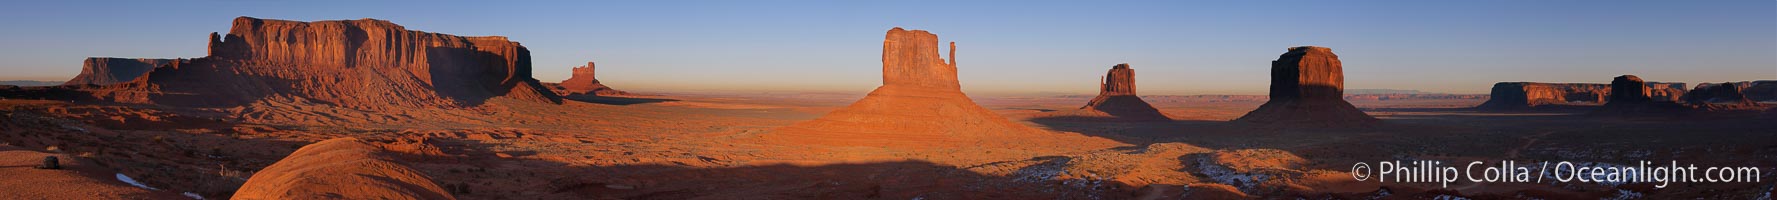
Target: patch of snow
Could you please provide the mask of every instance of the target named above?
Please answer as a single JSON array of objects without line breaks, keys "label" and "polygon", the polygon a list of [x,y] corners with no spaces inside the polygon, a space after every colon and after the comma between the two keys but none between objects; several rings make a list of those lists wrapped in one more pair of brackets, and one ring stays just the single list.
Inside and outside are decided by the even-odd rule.
[{"label": "patch of snow", "polygon": [[116,173],[115,178],[121,181],[137,187],[143,188],[145,189],[158,191],[159,189],[148,186],[137,181],[121,173]]},{"label": "patch of snow", "polygon": [[1254,173],[1239,173],[1230,168],[1223,166],[1217,164],[1208,158],[1199,158],[1199,164],[1200,172],[1216,182],[1229,185],[1234,186],[1244,192],[1251,192],[1259,183],[1264,181],[1270,177],[1266,174]]},{"label": "patch of snow", "polygon": [[1644,194],[1637,192],[1622,189],[1618,189],[1615,197],[1603,198],[1606,200],[1622,200],[1637,199],[1641,199],[1644,195]]},{"label": "patch of snow", "polygon": [[1468,198],[1458,196],[1446,195],[1439,195],[1432,198],[1430,199],[1437,200],[1471,200]]},{"label": "patch of snow", "polygon": [[181,194],[183,195],[197,200],[204,200],[205,198],[198,194],[190,192],[185,192]]}]

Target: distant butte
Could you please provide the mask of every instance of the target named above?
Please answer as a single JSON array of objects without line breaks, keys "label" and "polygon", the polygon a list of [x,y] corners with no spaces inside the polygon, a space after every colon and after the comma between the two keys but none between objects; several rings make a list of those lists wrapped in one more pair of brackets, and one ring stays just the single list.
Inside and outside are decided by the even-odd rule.
[{"label": "distant butte", "polygon": [[1249,123],[1303,125],[1325,127],[1349,127],[1366,126],[1380,121],[1368,115],[1343,99],[1343,81],[1342,66],[1338,57],[1329,48],[1313,46],[1292,47],[1272,63],[1271,72],[1270,100],[1255,110],[1235,120]]},{"label": "distant butte", "polygon": [[[1053,138],[1060,135],[1018,124],[978,105],[962,92],[957,77],[955,50],[955,43],[951,43],[949,63],[938,55],[938,36],[922,30],[906,30],[898,27],[887,31],[882,56],[883,84],[860,100],[813,120],[801,122],[775,130],[772,134],[765,135],[766,139],[793,143],[836,146],[921,147],[960,147],[966,145],[981,145],[985,142],[1018,143],[1031,141],[1019,138]],[[1081,138],[1065,148],[1089,148],[1108,145],[1113,142],[1095,138]]]},{"label": "distant butte", "polygon": [[545,85],[551,85],[549,88],[556,93],[563,96],[582,95],[607,96],[622,95],[628,95],[629,93],[611,88],[601,83],[596,77],[596,64],[588,61],[586,65],[572,68],[572,76],[558,84],[550,84],[546,83]]},{"label": "distant butte", "polygon": [[1135,72],[1126,62],[1111,67],[1101,81],[1100,88],[1101,93],[1080,109],[1089,113],[1100,113],[1117,119],[1138,120],[1169,120],[1169,118],[1151,105],[1136,95],[1135,78]]}]

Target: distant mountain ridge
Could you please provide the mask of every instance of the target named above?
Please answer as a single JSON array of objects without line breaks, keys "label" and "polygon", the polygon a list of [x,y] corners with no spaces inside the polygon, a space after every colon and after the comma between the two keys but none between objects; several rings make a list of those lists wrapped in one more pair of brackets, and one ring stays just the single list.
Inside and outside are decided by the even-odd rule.
[{"label": "distant mountain ridge", "polygon": [[51,86],[60,85],[64,82],[58,81],[48,81],[26,80],[3,80],[5,81],[0,81],[0,85],[28,86]]}]

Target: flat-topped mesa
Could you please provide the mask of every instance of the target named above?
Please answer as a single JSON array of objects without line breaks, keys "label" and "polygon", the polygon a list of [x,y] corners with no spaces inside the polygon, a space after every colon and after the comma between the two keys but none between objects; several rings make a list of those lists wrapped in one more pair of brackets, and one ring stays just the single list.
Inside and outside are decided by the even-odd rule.
[{"label": "flat-topped mesa", "polygon": [[1606,84],[1574,83],[1546,83],[1524,82],[1500,82],[1492,86],[1489,100],[1476,107],[1482,109],[1506,110],[1515,109],[1527,109],[1545,105],[1564,104],[1571,102],[1582,102],[1601,103],[1605,102],[1610,91],[1610,86]]},{"label": "flat-topped mesa", "polygon": [[588,94],[598,96],[623,95],[629,94],[626,92],[614,89],[602,84],[596,77],[596,67],[595,63],[589,61],[586,65],[572,68],[572,76],[560,83],[558,88],[553,88],[557,94],[565,96],[576,95],[584,95]]},{"label": "flat-topped mesa", "polygon": [[1114,118],[1138,120],[1166,120],[1170,119],[1136,95],[1134,74],[1134,70],[1126,63],[1113,66],[1102,79],[1100,85],[1101,93],[1081,108],[1083,110],[1101,112]]},{"label": "flat-topped mesa", "polygon": [[1747,98],[1742,89],[1746,87],[1731,83],[1716,84],[1704,83],[1698,84],[1695,88],[1684,95],[1684,101],[1689,104],[1755,104],[1755,102]]},{"label": "flat-topped mesa", "polygon": [[1638,77],[1633,75],[1624,75],[1613,78],[1611,84],[1612,90],[1608,103],[1639,103],[1652,102],[1653,100],[1650,90],[1645,81]]},{"label": "flat-topped mesa", "polygon": [[[1547,105],[1570,104],[1576,103],[1589,104],[1601,104],[1609,101],[1613,85],[1597,83],[1549,83],[1527,82],[1499,82],[1492,87],[1489,100],[1475,107],[1479,109],[1498,110],[1511,110],[1530,109]],[[1648,96],[1651,101],[1678,101],[1680,96],[1685,93],[1684,83],[1644,82],[1649,92]]]},{"label": "flat-topped mesa", "polygon": [[1326,127],[1347,127],[1366,126],[1379,121],[1358,109],[1343,98],[1343,84],[1342,65],[1337,56],[1329,48],[1313,46],[1292,47],[1272,63],[1271,72],[1270,101],[1235,121],[1271,124],[1276,123],[1293,124]]},{"label": "flat-topped mesa", "polygon": [[[883,84],[858,101],[817,118],[776,129],[773,133],[760,135],[765,142],[780,142],[798,145],[865,146],[906,148],[988,146],[1005,143],[1022,143],[1055,141],[1060,140],[1023,140],[1027,138],[1055,138],[1068,136],[1020,125],[978,105],[961,92],[957,79],[955,61],[947,63],[937,57],[937,36],[922,30],[906,30],[897,27],[887,32],[882,56]],[[1114,142],[1097,138],[1080,138],[1066,141],[1066,148],[1098,148],[1107,147]],[[952,42],[952,59],[956,49]]]},{"label": "flat-topped mesa", "polygon": [[89,57],[83,61],[82,70],[78,75],[62,84],[65,85],[109,85],[123,82],[127,82],[142,76],[156,68],[169,65],[177,59],[122,58],[94,57]]},{"label": "flat-topped mesa", "polygon": [[180,69],[153,70],[144,79],[94,93],[104,99],[136,103],[153,103],[186,106],[221,107],[245,104],[276,96],[369,110],[410,107],[447,107],[479,105],[488,99],[498,97],[545,103],[560,103],[559,97],[545,90],[531,75],[531,62],[528,48],[499,36],[468,37],[409,30],[388,21],[369,19],[305,22],[238,17],[227,35],[212,33],[208,39],[210,56],[193,60]]},{"label": "flat-topped mesa", "polygon": [[883,87],[923,87],[948,89],[960,91],[955,62],[955,42],[950,43],[949,63],[938,56],[938,41],[937,36],[923,30],[907,30],[897,27],[888,31],[884,41],[882,57],[883,69]]}]

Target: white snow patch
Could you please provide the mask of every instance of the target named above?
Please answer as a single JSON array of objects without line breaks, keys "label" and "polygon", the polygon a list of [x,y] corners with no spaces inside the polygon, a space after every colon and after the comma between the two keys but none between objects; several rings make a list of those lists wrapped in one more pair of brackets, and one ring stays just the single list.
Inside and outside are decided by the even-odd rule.
[{"label": "white snow patch", "polygon": [[137,181],[121,173],[116,173],[115,178],[121,181],[137,187],[143,188],[145,189],[158,191],[159,189],[148,186]]},{"label": "white snow patch", "polygon": [[204,200],[205,198],[198,194],[190,192],[185,192],[181,194],[183,195],[194,199],[200,200]]}]

